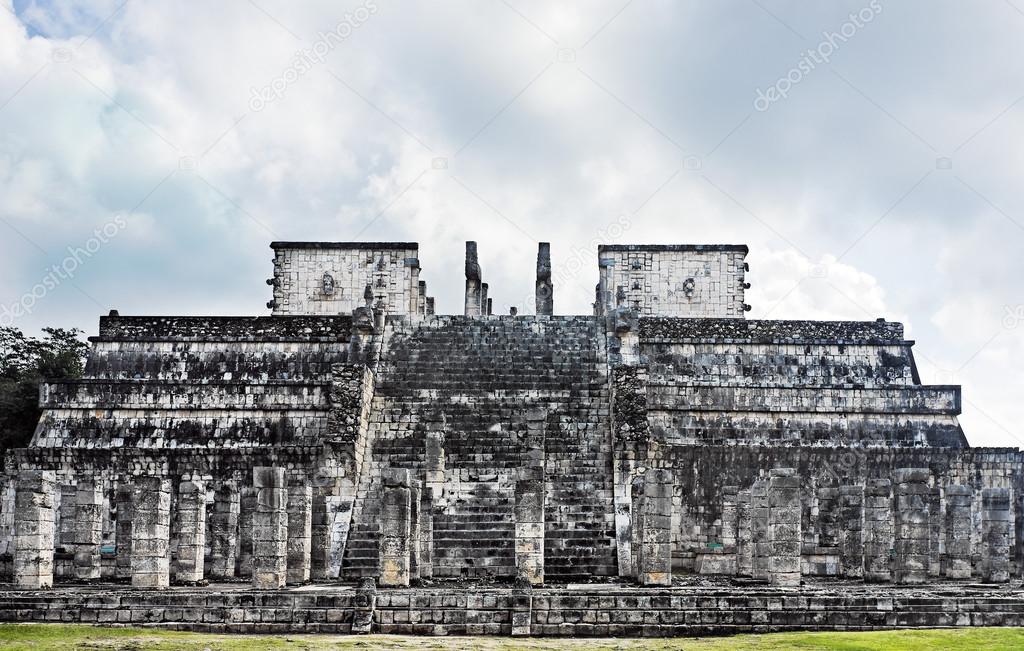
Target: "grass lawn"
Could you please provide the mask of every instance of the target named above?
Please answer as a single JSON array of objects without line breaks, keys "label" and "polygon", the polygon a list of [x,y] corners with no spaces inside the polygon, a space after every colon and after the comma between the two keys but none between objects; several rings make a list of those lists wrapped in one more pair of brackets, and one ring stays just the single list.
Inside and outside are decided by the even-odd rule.
[{"label": "grass lawn", "polygon": [[763,650],[796,649],[885,650],[908,651],[940,649],[1024,649],[1024,628],[986,628],[856,633],[795,633],[760,635],[743,635],[725,638],[636,639],[632,640],[592,639],[566,640],[537,638],[523,639],[474,637],[332,636],[297,635],[237,636],[198,634],[148,629],[103,628],[78,625],[0,624],[0,650],[24,649],[35,651],[61,650],[180,651],[258,651],[284,649],[322,650],[395,649],[446,651],[468,649],[503,651],[510,649],[556,649],[608,651],[619,649],[685,650],[714,651],[724,649]]}]

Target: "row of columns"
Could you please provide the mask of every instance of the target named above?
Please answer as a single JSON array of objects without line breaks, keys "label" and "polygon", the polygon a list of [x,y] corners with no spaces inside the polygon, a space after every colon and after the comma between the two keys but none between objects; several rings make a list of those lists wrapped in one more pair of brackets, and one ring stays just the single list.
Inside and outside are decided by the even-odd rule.
[{"label": "row of columns", "polygon": [[[899,584],[922,584],[941,575],[950,579],[969,579],[972,575],[973,491],[967,486],[953,485],[944,488],[946,507],[943,516],[939,489],[930,485],[930,471],[925,468],[904,468],[895,471],[893,479],[870,479],[864,484],[819,490],[820,538],[837,553],[838,575],[873,582],[893,582]],[[708,573],[734,573],[782,586],[800,584],[802,548],[800,479],[793,468],[772,469],[767,479],[755,481],[749,490],[722,489],[722,546],[735,565],[720,561],[702,562]],[[983,581],[997,583],[1009,581],[1013,525],[1010,488],[985,488],[981,495],[981,561],[978,571]],[[939,555],[940,538],[945,552]],[[723,566],[736,568],[722,572]]]},{"label": "row of columns", "polygon": [[[253,488],[240,491],[235,482],[226,482],[218,488],[212,510],[208,514],[205,484],[196,480],[179,483],[177,507],[173,522],[177,541],[177,559],[173,573],[178,582],[195,583],[205,579],[205,551],[207,547],[207,518],[210,526],[211,578],[228,578],[236,576],[236,548],[240,548],[238,574],[250,577],[255,588],[270,589],[307,582],[311,579],[313,493],[310,485],[287,485],[283,467],[258,467],[253,470]],[[135,588],[168,588],[171,576],[170,543],[172,536],[171,481],[160,477],[145,476],[118,487],[115,498],[117,507],[115,577],[129,579]],[[55,529],[55,474],[51,471],[23,471],[17,478],[15,503],[14,580],[19,587],[40,589],[53,586],[55,552],[58,533]],[[101,487],[89,480],[80,480],[74,491],[63,492],[61,544],[72,549],[74,578],[91,581],[101,577],[102,512],[104,503]]]}]

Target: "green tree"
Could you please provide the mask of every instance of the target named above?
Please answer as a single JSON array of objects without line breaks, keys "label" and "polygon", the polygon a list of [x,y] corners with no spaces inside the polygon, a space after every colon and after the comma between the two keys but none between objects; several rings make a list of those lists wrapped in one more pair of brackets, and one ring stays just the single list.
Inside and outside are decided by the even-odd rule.
[{"label": "green tree", "polygon": [[0,454],[10,448],[23,447],[29,444],[41,414],[38,402],[40,382],[49,379],[80,378],[83,373],[88,344],[80,339],[82,331],[75,329],[44,328],[42,338],[28,337],[16,328],[0,327]]}]

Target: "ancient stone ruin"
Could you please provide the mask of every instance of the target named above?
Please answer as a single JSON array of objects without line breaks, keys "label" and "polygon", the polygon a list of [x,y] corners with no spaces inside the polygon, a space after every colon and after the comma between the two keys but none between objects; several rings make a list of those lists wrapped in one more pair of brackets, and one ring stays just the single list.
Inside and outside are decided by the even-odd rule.
[{"label": "ancient stone ruin", "polygon": [[11,585],[0,590],[0,620],[136,623],[224,631],[545,635],[678,635],[800,629],[853,629],[1024,623],[1023,455],[1017,449],[971,448],[959,424],[960,387],[923,385],[900,323],[747,320],[745,245],[601,246],[593,315],[555,315],[558,262],[541,242],[536,263],[536,315],[494,315],[496,288],[485,283],[486,254],[467,242],[463,315],[437,315],[421,271],[416,243],[275,242],[269,317],[101,317],[83,379],[47,382],[39,388],[43,414],[30,447],[8,452],[0,492],[0,570]]}]

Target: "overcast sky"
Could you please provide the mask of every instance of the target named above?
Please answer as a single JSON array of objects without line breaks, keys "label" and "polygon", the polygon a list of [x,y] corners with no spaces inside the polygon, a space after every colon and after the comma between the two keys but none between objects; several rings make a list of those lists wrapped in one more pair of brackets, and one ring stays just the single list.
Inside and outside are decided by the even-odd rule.
[{"label": "overcast sky", "polygon": [[95,332],[99,315],[114,307],[124,314],[267,314],[272,240],[414,240],[439,313],[461,311],[464,240],[475,238],[497,312],[515,305],[528,312],[538,240],[553,243],[556,313],[589,313],[597,276],[596,242],[749,244],[751,318],[890,319],[906,323],[925,382],[964,385],[964,428],[973,445],[1024,445],[1018,407],[1024,394],[1024,291],[1021,287],[1024,243],[1024,153],[1024,0],[803,2],[776,0],[626,0],[571,2],[531,0],[440,2],[233,0],[194,2],[0,0],[0,317],[31,333],[48,324]]}]

